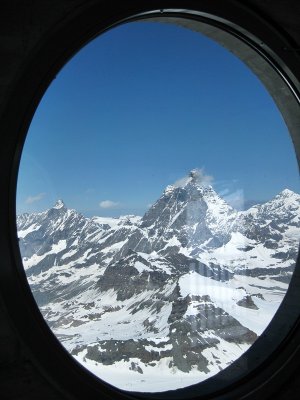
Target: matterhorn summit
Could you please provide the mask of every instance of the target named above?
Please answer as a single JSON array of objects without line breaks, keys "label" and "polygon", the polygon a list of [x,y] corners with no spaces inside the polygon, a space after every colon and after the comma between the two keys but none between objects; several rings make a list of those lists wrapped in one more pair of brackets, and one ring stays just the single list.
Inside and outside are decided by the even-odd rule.
[{"label": "matterhorn summit", "polygon": [[66,208],[65,203],[62,201],[64,200],[58,199],[53,207],[55,209],[59,209]]}]

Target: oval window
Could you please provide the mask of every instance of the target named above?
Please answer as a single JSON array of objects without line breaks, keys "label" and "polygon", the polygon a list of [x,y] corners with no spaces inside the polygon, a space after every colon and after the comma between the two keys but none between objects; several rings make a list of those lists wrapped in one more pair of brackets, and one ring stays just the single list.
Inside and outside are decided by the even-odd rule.
[{"label": "oval window", "polygon": [[50,328],[68,351],[84,366],[100,378],[121,389],[140,392],[159,392],[186,387],[203,381],[229,366],[249,349],[270,323],[287,291],[296,261],[300,231],[299,219],[300,201],[296,159],[287,128],[272,99],[255,75],[236,57],[207,37],[176,25],[142,21],[124,24],[104,33],[82,49],[63,69],[49,88],[36,111],[25,143],[19,171],[17,200],[19,244],[25,270],[34,298]]}]

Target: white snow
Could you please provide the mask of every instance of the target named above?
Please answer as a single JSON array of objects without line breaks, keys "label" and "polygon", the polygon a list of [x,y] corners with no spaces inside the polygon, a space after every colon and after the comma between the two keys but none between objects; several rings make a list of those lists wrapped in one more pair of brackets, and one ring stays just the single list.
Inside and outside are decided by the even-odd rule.
[{"label": "white snow", "polygon": [[[151,305],[155,299],[166,299],[176,288],[176,279],[171,279],[161,290],[146,286],[144,291],[122,301],[117,300],[117,293],[111,289],[101,293],[96,284],[105,271],[107,265],[126,244],[134,231],[142,235],[141,241],[147,239],[151,244],[164,241],[164,255],[169,247],[178,247],[181,254],[195,258],[209,267],[213,264],[230,270],[235,275],[228,281],[218,281],[201,275],[193,271],[181,276],[179,280],[180,293],[183,298],[188,295],[209,296],[210,299],[194,300],[189,304],[184,317],[197,315],[202,306],[215,307],[223,310],[259,336],[264,331],[276,312],[288,288],[288,284],[273,279],[266,273],[264,279],[240,274],[256,268],[268,268],[281,270],[292,265],[293,261],[288,252],[297,248],[300,237],[299,216],[294,213],[299,208],[300,196],[286,189],[267,204],[254,206],[246,211],[236,212],[209,187],[198,189],[207,205],[205,223],[214,235],[225,234],[226,239],[223,246],[215,247],[210,239],[197,242],[198,229],[203,222],[190,218],[191,222],[183,226],[183,232],[187,233],[188,247],[183,248],[178,238],[180,234],[172,226],[183,210],[178,204],[174,204],[163,232],[156,230],[159,225],[156,220],[148,230],[140,227],[141,216],[122,216],[118,218],[95,217],[84,220],[76,232],[64,240],[58,240],[41,253],[43,246],[30,257],[23,257],[25,270],[35,265],[51,254],[58,255],[49,269],[36,275],[28,273],[28,282],[42,292],[52,291],[54,285],[62,291],[54,300],[40,308],[48,322],[61,321],[53,330],[61,339],[65,347],[70,351],[80,345],[95,345],[103,340],[147,340],[145,350],[159,352],[171,350],[169,317],[172,310],[172,303],[166,300],[159,312]],[[87,350],[80,352],[75,358],[102,379],[125,390],[153,392],[179,388],[199,382],[217,373],[221,368],[225,368],[248,349],[250,345],[230,343],[222,339],[212,330],[207,329],[201,338],[209,344],[209,339],[217,339],[216,344],[205,349],[202,353],[208,361],[208,373],[199,372],[195,366],[189,373],[184,373],[171,365],[172,357],[162,359],[153,366],[145,364],[136,358],[106,366],[86,358]],[[157,252],[137,254],[145,260],[129,261],[141,274],[145,271],[160,271],[172,276],[175,267],[167,256],[162,256]],[[276,233],[276,223],[282,232],[283,239],[271,241],[277,245],[277,249],[246,237],[247,229],[246,222]],[[65,209],[55,213],[59,217],[49,223],[47,234],[51,235],[77,223],[79,217],[74,210]],[[18,233],[20,239],[24,239],[30,233],[41,229],[47,217],[47,212],[23,218],[23,228]],[[236,303],[250,296],[257,309],[243,307]],[[79,238],[86,251],[71,262],[63,261],[75,256],[79,249]],[[143,370],[143,374],[130,370],[132,361]],[[164,195],[172,195],[177,185],[166,188]],[[76,295],[71,298],[64,295],[76,288]],[[65,205],[59,200],[53,208],[62,209]],[[100,264],[88,265],[94,255]],[[178,185],[190,185],[193,179],[189,178]],[[185,203],[187,214],[196,210]],[[291,215],[291,225],[285,222],[286,215]],[[286,253],[279,258],[273,257],[278,252]],[[157,231],[150,235],[150,228]],[[66,286],[70,291],[64,292]]]},{"label": "white snow", "polygon": [[128,238],[122,241],[118,241],[120,242],[115,243],[108,247],[103,249],[102,252],[104,253],[108,253],[115,252],[122,248],[124,244],[128,241]]},{"label": "white snow", "polygon": [[109,228],[115,229],[117,228],[119,223],[120,223],[120,219],[119,218],[101,217],[93,217],[92,220],[94,222],[101,226],[105,225],[109,225],[111,227]]},{"label": "white snow", "polygon": [[67,258],[71,257],[76,254],[78,250],[76,249],[72,249],[74,250],[71,250],[68,252],[62,255],[61,259],[63,260]]},{"label": "white snow", "polygon": [[52,254],[56,254],[66,249],[66,240],[61,240],[57,243],[52,245],[52,246],[51,250],[41,255],[33,254],[32,257],[28,258],[27,257],[23,257],[23,264],[25,269],[27,269],[37,264],[42,260],[48,255]]},{"label": "white snow", "polygon": [[182,246],[180,242],[176,236],[174,234],[171,239],[169,239],[163,249],[165,249],[169,247],[173,247],[177,246],[177,247],[181,248]]},{"label": "white snow", "polygon": [[[166,357],[157,362],[155,367],[152,367],[143,363],[137,358],[131,358],[128,362],[122,361],[116,362],[111,365],[104,365],[84,358],[84,354],[80,354],[75,357],[82,365],[101,379],[121,389],[129,391],[154,392],[157,392],[189,386],[200,382],[215,374],[218,371],[214,371],[207,374],[199,371],[195,368],[188,373],[185,373],[177,369],[176,367],[170,368],[169,365],[173,359]],[[130,370],[131,362],[135,362],[143,370],[143,374]]]},{"label": "white snow", "polygon": [[35,224],[31,224],[33,225],[30,225],[27,229],[21,230],[18,231],[18,237],[20,238],[24,238],[30,233],[36,231],[40,229],[40,225]]},{"label": "white snow", "polygon": [[148,266],[143,263],[139,261],[138,261],[134,263],[134,267],[140,272],[138,273],[142,273],[144,271],[152,271],[152,269],[148,267]]},{"label": "white snow", "polygon": [[47,254],[54,253],[58,253],[66,249],[67,246],[66,241],[67,240],[60,240],[57,244],[53,244],[52,247],[51,251]]},{"label": "white snow", "polygon": [[[247,308],[237,305],[238,301],[243,299],[247,293],[245,288],[237,288],[242,286],[242,282],[235,276],[235,283],[232,285],[232,280],[227,282],[219,282],[209,278],[200,275],[195,272],[191,272],[179,278],[180,292],[183,297],[187,296],[188,294],[201,296],[208,295],[217,307],[221,308],[233,317],[237,319],[241,324],[259,335],[264,331],[276,312],[282,300],[283,296],[281,292],[274,294],[272,298],[269,298],[269,301],[260,301],[260,299],[251,298],[256,301],[254,302],[259,304],[259,309],[257,310]],[[188,312],[193,312],[190,308]]]}]

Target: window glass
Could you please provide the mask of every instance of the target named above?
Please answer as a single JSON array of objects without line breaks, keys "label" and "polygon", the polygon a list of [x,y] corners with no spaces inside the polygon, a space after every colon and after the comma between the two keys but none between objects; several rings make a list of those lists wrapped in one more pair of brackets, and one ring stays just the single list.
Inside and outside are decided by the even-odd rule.
[{"label": "window glass", "polygon": [[50,328],[69,352],[84,366],[102,379],[122,389],[144,392],[157,392],[189,386],[213,376],[239,358],[256,340],[269,324],[285,295],[294,269],[300,232],[299,218],[300,200],[296,160],[287,128],[273,101],[256,76],[238,59],[219,45],[199,33],[173,25],[150,22],[135,22],[122,25],[103,34],[82,49],[62,70],[46,92],[34,116],[25,144],[19,172],[17,202],[19,245],[26,274],[35,299]]}]

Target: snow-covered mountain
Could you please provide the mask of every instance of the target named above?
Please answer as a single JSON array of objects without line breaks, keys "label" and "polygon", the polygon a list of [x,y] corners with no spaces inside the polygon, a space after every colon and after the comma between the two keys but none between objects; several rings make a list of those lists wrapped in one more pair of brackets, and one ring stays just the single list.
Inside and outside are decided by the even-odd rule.
[{"label": "snow-covered mountain", "polygon": [[295,264],[300,234],[300,195],[286,189],[269,202],[254,206],[246,211],[236,211],[220,198],[211,186],[202,186],[196,171],[192,171],[184,184],[169,186],[143,217],[125,216],[118,218],[93,217],[86,218],[76,211],[68,209],[61,200],[46,212],[18,215],[17,222],[20,248],[24,266],[34,296],[48,324],[67,349],[84,365],[101,378],[123,389],[139,391],[161,391],[189,385],[207,378],[230,364],[249,348],[270,322],[285,294]]}]

